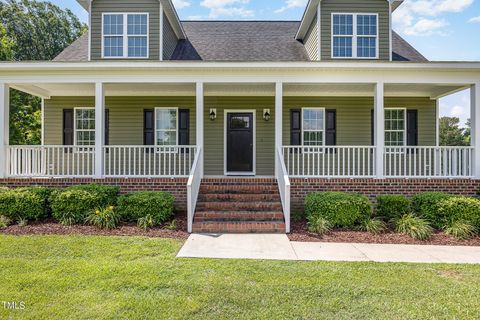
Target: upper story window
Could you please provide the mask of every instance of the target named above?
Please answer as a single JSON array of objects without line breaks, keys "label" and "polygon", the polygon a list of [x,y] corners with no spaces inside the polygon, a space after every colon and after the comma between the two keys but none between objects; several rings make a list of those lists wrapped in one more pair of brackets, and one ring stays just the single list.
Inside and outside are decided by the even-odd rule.
[{"label": "upper story window", "polygon": [[374,59],[378,58],[378,14],[361,14],[332,14],[332,58],[343,58]]},{"label": "upper story window", "polygon": [[102,47],[103,58],[148,58],[148,46],[149,40],[148,33],[149,25],[147,13],[129,13],[127,14],[103,14],[103,43]]}]

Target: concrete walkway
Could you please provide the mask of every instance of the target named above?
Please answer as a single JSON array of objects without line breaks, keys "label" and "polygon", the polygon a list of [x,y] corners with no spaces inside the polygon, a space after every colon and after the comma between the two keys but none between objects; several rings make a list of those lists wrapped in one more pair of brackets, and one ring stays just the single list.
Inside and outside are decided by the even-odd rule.
[{"label": "concrete walkway", "polygon": [[413,245],[354,244],[330,243],[316,243],[290,242],[286,235],[247,234],[243,235],[236,234],[214,235],[207,235],[193,234],[189,238],[176,257],[185,258],[249,259],[274,260],[330,261],[364,261],[387,262],[424,263],[449,263],[480,264],[480,247],[463,247],[441,246]]}]

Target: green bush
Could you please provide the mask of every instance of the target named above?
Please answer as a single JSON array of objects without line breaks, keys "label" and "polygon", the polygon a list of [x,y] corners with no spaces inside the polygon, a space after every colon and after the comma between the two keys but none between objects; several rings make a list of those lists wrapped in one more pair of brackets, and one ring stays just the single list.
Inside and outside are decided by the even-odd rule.
[{"label": "green bush", "polygon": [[429,221],[433,227],[437,229],[441,229],[444,225],[440,216],[439,215],[439,206],[441,201],[449,199],[454,196],[445,193],[437,192],[430,192],[426,193],[422,193],[418,194],[412,198],[412,209],[415,214],[420,217]]},{"label": "green bush", "polygon": [[333,227],[346,228],[351,228],[360,222],[369,218],[372,214],[372,207],[367,197],[353,193],[326,192],[322,193],[313,193],[308,195],[305,200],[305,210],[309,223],[313,223],[320,218],[326,219]]},{"label": "green bush", "polygon": [[31,186],[33,187],[28,187],[16,189],[20,192],[24,191],[31,192],[39,196],[43,199],[43,203],[42,208],[44,213],[43,214],[40,218],[45,219],[43,218],[47,218],[51,216],[51,210],[50,197],[54,189],[44,187],[36,186]]},{"label": "green bush", "polygon": [[396,232],[408,235],[412,238],[418,240],[425,240],[431,237],[433,233],[433,229],[428,222],[424,219],[417,217],[410,213],[403,216],[396,220],[395,224]]},{"label": "green bush", "polygon": [[308,228],[310,232],[313,232],[322,235],[329,233],[332,229],[332,225],[331,224],[328,220],[323,217],[319,216],[315,216],[317,217],[311,219],[308,223]]},{"label": "green bush", "polygon": [[66,225],[80,224],[84,223],[86,218],[99,207],[101,207],[99,197],[92,193],[82,190],[71,189],[67,188],[68,189],[54,191],[51,196],[52,216],[59,222]]},{"label": "green bush", "polygon": [[381,234],[387,230],[387,226],[384,221],[381,220],[376,218],[371,218],[361,222],[359,229],[361,231],[367,232],[376,235]]},{"label": "green bush", "polygon": [[445,227],[445,233],[448,235],[455,237],[456,239],[463,240],[467,240],[473,238],[476,234],[474,226],[468,223],[461,221],[457,221],[450,224],[451,225]]},{"label": "green bush", "polygon": [[438,219],[441,227],[444,228],[453,224],[460,221],[473,225],[476,229],[480,230],[480,200],[474,198],[462,197],[450,197],[439,202],[438,207]]},{"label": "green bush", "polygon": [[121,219],[119,214],[115,210],[114,206],[109,206],[103,209],[98,209],[91,213],[86,219],[86,223],[90,224],[102,229],[113,229],[117,227]]},{"label": "green bush", "polygon": [[171,194],[160,192],[138,192],[119,197],[118,204],[118,210],[124,220],[134,222],[140,223],[147,228],[164,223],[173,217],[174,203],[175,198]]},{"label": "green bush", "polygon": [[0,229],[4,229],[11,225],[11,221],[12,222],[10,218],[6,217],[7,216],[0,215]]},{"label": "green bush", "polygon": [[390,222],[394,221],[407,214],[411,212],[411,201],[404,196],[400,195],[383,195],[377,197],[376,215],[381,218],[386,222]]},{"label": "green bush", "polygon": [[82,190],[94,194],[98,199],[99,203],[99,207],[115,206],[117,203],[118,196],[121,188],[114,186],[101,185],[93,184],[89,184],[87,185],[83,185],[73,186],[66,189],[69,190]]},{"label": "green bush", "polygon": [[18,189],[12,189],[0,191],[0,214],[16,222],[32,220],[37,220],[45,217],[46,209],[46,200],[45,196],[46,192],[44,189],[25,188]]}]

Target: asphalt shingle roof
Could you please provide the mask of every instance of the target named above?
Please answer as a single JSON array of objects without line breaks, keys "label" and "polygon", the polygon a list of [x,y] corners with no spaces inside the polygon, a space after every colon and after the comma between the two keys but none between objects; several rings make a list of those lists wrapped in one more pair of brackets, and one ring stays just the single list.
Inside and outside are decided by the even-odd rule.
[{"label": "asphalt shingle roof", "polygon": [[[232,21],[204,21],[198,22],[186,21],[182,23],[188,38],[179,42],[171,60],[233,61],[247,62],[264,61],[309,61],[305,48],[301,42],[295,40],[295,35],[298,29],[300,22],[279,21],[275,22],[267,21],[246,22]],[[394,31],[392,35],[393,53],[393,61],[401,61],[425,62],[429,61]],[[78,39],[53,60],[63,62],[88,61],[88,33]]]}]

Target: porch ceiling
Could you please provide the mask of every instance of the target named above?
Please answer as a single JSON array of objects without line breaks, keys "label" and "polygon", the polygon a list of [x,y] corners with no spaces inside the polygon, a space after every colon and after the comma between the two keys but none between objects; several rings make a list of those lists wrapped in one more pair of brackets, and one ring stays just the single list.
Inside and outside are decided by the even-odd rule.
[{"label": "porch ceiling", "polygon": [[[195,96],[195,83],[116,83],[114,84],[105,84],[105,96]],[[331,84],[327,83],[317,84],[285,84],[284,86],[284,96],[288,97],[303,96],[322,96],[374,97],[374,84]],[[10,86],[15,89],[45,98],[56,96],[95,96],[95,85],[88,83],[49,83],[27,84],[17,83]],[[385,97],[429,97],[433,99],[437,99],[468,88],[466,85],[424,84],[385,84]],[[207,83],[204,88],[206,96],[275,96],[275,85],[271,83]]]}]

